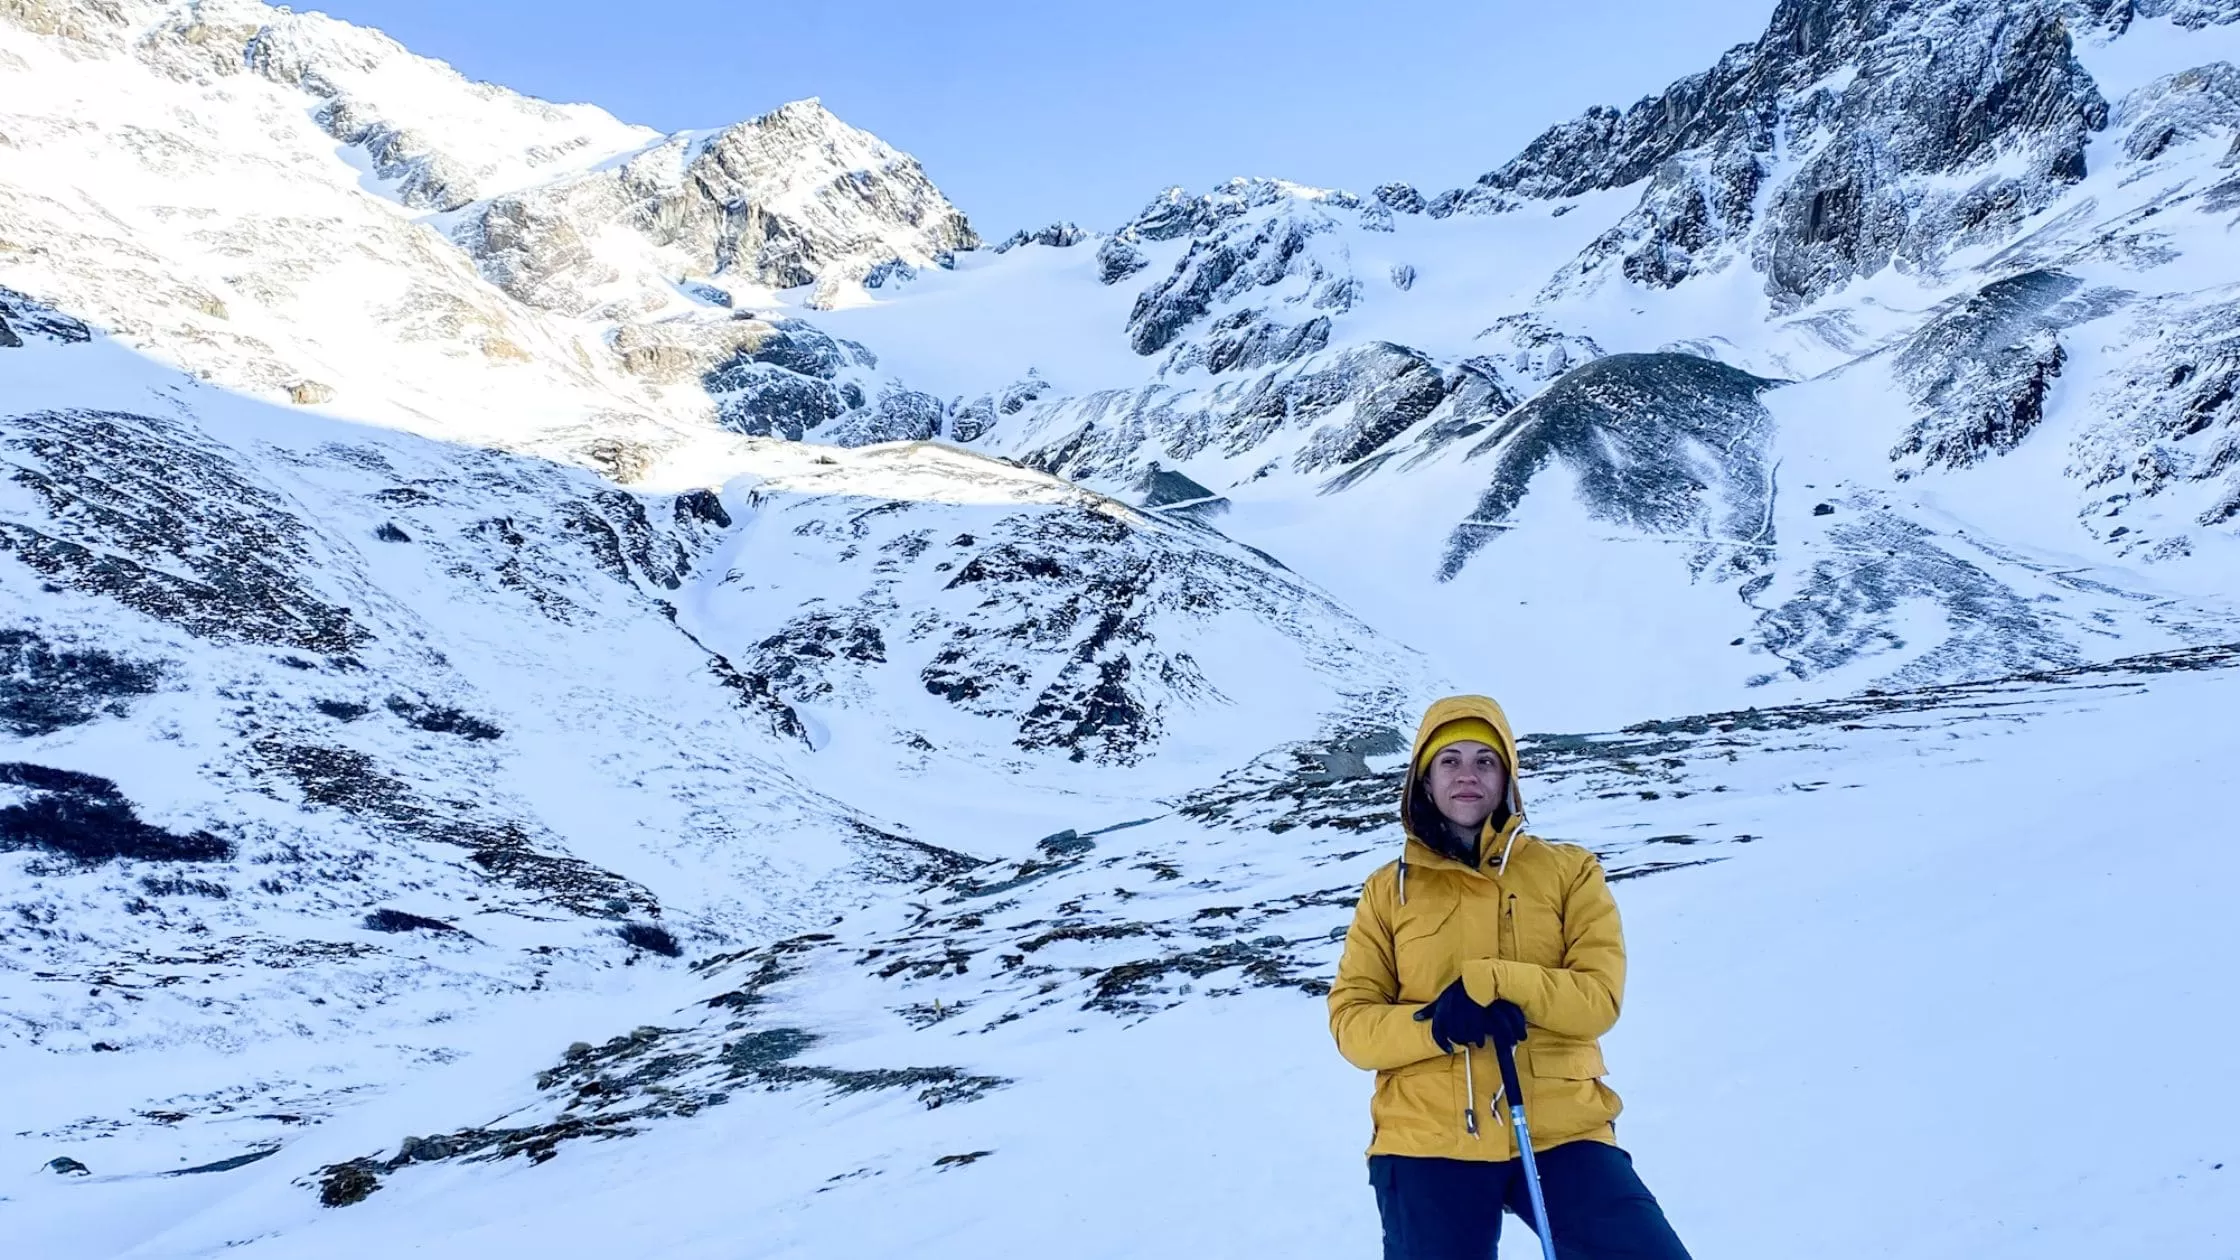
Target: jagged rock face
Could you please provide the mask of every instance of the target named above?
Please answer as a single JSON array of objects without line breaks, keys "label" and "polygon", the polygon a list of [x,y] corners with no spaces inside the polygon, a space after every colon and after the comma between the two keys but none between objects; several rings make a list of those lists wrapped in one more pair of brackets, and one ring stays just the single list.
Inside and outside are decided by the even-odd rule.
[{"label": "jagged rock face", "polygon": [[1499,387],[1482,388],[1488,372],[1462,368],[1447,372],[1422,353],[1391,343],[1373,343],[1264,367],[1259,373],[1193,390],[1154,385],[1138,391],[1110,391],[1033,407],[1012,436],[1035,439],[1019,456],[1031,466],[1079,479],[1101,482],[1137,476],[1152,460],[1187,461],[1206,454],[1242,461],[1275,455],[1266,463],[1308,473],[1333,471],[1369,455],[1430,416],[1451,398],[1474,414],[1486,408],[1506,409],[1510,396]]},{"label": "jagged rock face", "polygon": [[2091,418],[2072,446],[2069,473],[2083,481],[2090,493],[2082,517],[2096,533],[2123,552],[2154,558],[2188,554],[2194,528],[2229,529],[2240,519],[2240,300],[2228,287],[2146,303],[2124,329],[2131,352],[2092,401]]},{"label": "jagged rock face", "polygon": [[1562,331],[1538,314],[1527,312],[1504,317],[1478,334],[1477,340],[1487,347],[1484,353],[1496,370],[1520,382],[1536,383],[1554,380],[1573,368],[1604,354],[1592,338]]},{"label": "jagged rock face", "polygon": [[[1139,764],[1187,733],[1197,717],[1245,700],[1252,679],[1217,677],[1198,656],[1223,636],[1249,635],[1266,660],[1291,658],[1350,698],[1400,693],[1412,685],[1408,661],[1375,661],[1352,645],[1360,623],[1259,556],[1197,529],[1097,501],[1029,512],[873,502],[840,517],[818,500],[779,498],[758,507],[757,532],[773,543],[740,569],[711,577],[698,634],[711,643],[741,645],[728,653],[749,671],[772,680],[773,694],[794,706],[856,710],[890,724],[901,748],[1005,758],[1037,753],[1110,766]],[[1203,498],[1171,478],[1152,487],[1156,507]],[[756,606],[800,609],[773,626],[752,614]],[[753,588],[752,603],[728,592]]]},{"label": "jagged rock face", "polygon": [[994,247],[992,251],[1000,254],[1022,245],[1037,244],[1055,248],[1068,248],[1090,239],[1091,234],[1069,221],[1049,225],[1032,233],[1022,229]]},{"label": "jagged rock face", "polygon": [[1700,272],[1716,269],[1721,260],[1718,247],[1748,232],[1765,171],[1758,156],[1748,151],[1733,150],[1670,159],[1657,167],[1638,207],[1586,248],[1549,286],[1557,294],[1571,279],[1589,280],[1612,261],[1626,280],[1667,289]]},{"label": "jagged rock face", "polygon": [[2230,0],[2072,0],[2067,7],[2073,19],[2081,25],[2098,25],[2118,34],[2127,30],[2136,18],[2166,18],[2182,29],[2194,30],[2240,20],[2240,5]]},{"label": "jagged rock face", "polygon": [[[1800,305],[1899,259],[1930,266],[1960,245],[2011,229],[2084,175],[2084,143],[2107,119],[2108,106],[2076,60],[2058,5],[1976,0],[1912,7],[1871,0],[1784,0],[1761,39],[1622,113],[1604,108],[1549,130],[1510,163],[1438,204],[1445,211],[1501,211],[1520,197],[1561,198],[1648,181],[1640,205],[1552,282],[1551,295],[1614,271],[1634,282],[1667,287],[1745,253],[1762,273],[1777,308]],[[1974,183],[1954,190],[1949,178],[1975,173]],[[1788,136],[1796,158],[1781,153],[1779,136]]]},{"label": "jagged rock face", "polygon": [[2162,78],[2126,98],[2111,115],[2109,130],[2120,135],[2123,157],[2138,163],[2150,163],[2179,147],[2203,138],[2227,138],[2240,128],[2240,71],[2228,63],[2218,62]]},{"label": "jagged rock face", "polygon": [[63,343],[90,341],[91,332],[82,321],[61,313],[20,293],[0,286],[0,349],[15,349],[24,347],[27,336]]},{"label": "jagged rock face", "polygon": [[[1183,331],[1218,306],[1232,303],[1250,292],[1283,286],[1284,293],[1262,295],[1307,310],[1341,315],[1354,303],[1357,285],[1340,244],[1334,259],[1326,265],[1315,248],[1315,238],[1335,228],[1337,220],[1325,205],[1286,198],[1273,202],[1274,213],[1255,216],[1221,230],[1197,235],[1167,278],[1140,293],[1128,320],[1129,344],[1139,354],[1152,355],[1172,345]],[[1170,232],[1179,222],[1225,224],[1255,207],[1250,196],[1198,198],[1190,210],[1161,206],[1150,217],[1150,230]],[[1133,230],[1153,240],[1140,217]],[[1348,199],[1337,207],[1355,211],[1362,208]]]},{"label": "jagged rock face", "polygon": [[[798,102],[709,136],[663,136],[589,106],[552,104],[464,78],[446,65],[412,55],[386,36],[314,13],[294,13],[251,0],[112,5],[82,2],[22,14],[26,27],[81,30],[120,46],[129,39],[142,61],[179,79],[248,73],[304,94],[318,126],[336,141],[361,151],[376,187],[410,208],[448,217],[491,281],[528,304],[568,314],[622,318],[668,301],[680,276],[701,276],[770,289],[825,283],[831,295],[891,265],[922,266],[979,243],[964,217],[935,190],[915,160],[840,122],[814,101]],[[591,242],[615,225],[645,238],[641,257],[604,258]]]},{"label": "jagged rock face", "polygon": [[[736,319],[721,323],[690,321],[624,326],[614,342],[628,372],[659,385],[697,385],[714,402],[716,424],[739,434],[855,446],[894,441],[924,441],[940,436],[950,427],[950,405],[937,398],[875,374],[878,358],[860,343],[834,338],[803,321]],[[983,400],[990,413],[995,403]]]},{"label": "jagged rock face", "polygon": [[[841,122],[815,101],[797,102],[706,138],[678,135],[611,169],[494,200],[471,211],[455,234],[494,282],[525,302],[575,315],[605,309],[616,317],[666,300],[666,275],[681,274],[773,290],[820,284],[822,300],[890,265],[933,266],[952,251],[980,244],[964,217],[939,194],[914,159]],[[617,225],[643,236],[648,252],[636,275],[622,276],[584,247],[584,240]]]},{"label": "jagged rock face", "polygon": [[1990,284],[1921,327],[1896,354],[1893,375],[1907,387],[1918,415],[1891,454],[1903,474],[1921,466],[1964,467],[2018,446],[2043,419],[2048,393],[2067,356],[2058,338],[2061,329],[2101,317],[2129,295],[2109,289],[2079,294],[2083,282],[2059,272],[2031,271]]},{"label": "jagged rock face", "polygon": [[1019,414],[1029,405],[1050,392],[1050,385],[1038,375],[1032,373],[997,393],[986,394],[956,406],[948,420],[947,436],[960,443],[970,443],[989,433],[1003,418]]},{"label": "jagged rock face", "polygon": [[1504,418],[1468,452],[1467,458],[1493,457],[1491,481],[1471,517],[1451,535],[1441,573],[1450,579],[1500,532],[1541,472],[1559,461],[1577,479],[1580,498],[1594,517],[1646,532],[1742,539],[1767,534],[1769,480],[1764,462],[1773,427],[1759,396],[1774,383],[1716,362],[1679,354],[1621,354],[1598,359],[1568,374],[1551,388]]},{"label": "jagged rock face", "polygon": [[1098,277],[1101,283],[1108,285],[1116,284],[1140,272],[1150,265],[1140,250],[1119,236],[1113,236],[1106,239],[1099,247],[1095,257],[1098,267]]}]

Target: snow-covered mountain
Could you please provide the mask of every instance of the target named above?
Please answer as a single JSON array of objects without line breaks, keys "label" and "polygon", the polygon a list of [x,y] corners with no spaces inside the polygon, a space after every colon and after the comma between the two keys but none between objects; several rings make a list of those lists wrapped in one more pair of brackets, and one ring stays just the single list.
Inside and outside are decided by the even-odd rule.
[{"label": "snow-covered mountain", "polygon": [[[2231,1033],[2200,1009],[2205,972],[2147,966],[2121,941],[2228,963],[2237,951],[2212,904],[2233,873],[2210,824],[2240,612],[2240,259],[2225,239],[2240,198],[2240,6],[2208,0],[1783,0],[1761,40],[1626,110],[1592,110],[1458,189],[1340,192],[1260,178],[1163,195],[1109,232],[1056,223],[988,248],[914,160],[805,101],[730,127],[669,135],[464,79],[371,30],[245,0],[0,0],[0,1050],[29,1068],[0,1075],[0,1230],[36,1256],[484,1253],[813,1256],[1082,1249],[1105,1255],[1366,1248],[1354,1079],[1323,1043],[1318,994],[1356,887],[1387,853],[1400,731],[1441,690],[1491,690],[1535,730],[1530,751],[1537,825],[1596,848],[1624,884],[1641,992],[1618,1044],[1633,1144],[1703,1255],[1873,1235],[1776,1119],[1822,1109],[1920,1203],[1995,1148],[2047,1162],[1925,1212],[1905,1255],[2033,1254],[2043,1231],[2214,1257],[2227,1103],[2161,1100],[2112,1164],[2077,1173],[2073,1062],[2019,1037],[2073,1037],[2078,986],[2142,1028],[2182,1010],[2180,1045]],[[2109,845],[2100,816],[2125,818],[2183,878],[2177,892],[2113,864],[2105,896],[2068,877]],[[1735,1021],[1754,991],[1782,992],[1795,1026],[1738,1048]],[[1924,1159],[1904,1108],[1970,1108],[1965,1135]],[[1939,1031],[1876,1058],[1867,997]],[[2093,1194],[2151,1215],[2149,1233],[2061,1214]],[[1928,995],[1892,984],[1959,955],[1973,979]],[[1855,1064],[1913,1094],[1897,1118],[1862,1101]],[[2044,767],[2074,764],[2084,782],[2047,797]]]}]

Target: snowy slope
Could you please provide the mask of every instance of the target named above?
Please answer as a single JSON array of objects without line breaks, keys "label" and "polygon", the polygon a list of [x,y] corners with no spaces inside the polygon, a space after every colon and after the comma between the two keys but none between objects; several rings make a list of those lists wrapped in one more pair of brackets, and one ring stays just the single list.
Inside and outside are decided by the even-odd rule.
[{"label": "snowy slope", "polygon": [[[1646,711],[1797,698],[2107,657],[2109,652],[2229,638],[2232,564],[2226,151],[2233,133],[2230,11],[2059,11],[2034,4],[1786,5],[1761,41],[1639,105],[1566,123],[1473,186],[1431,197],[1394,185],[1363,196],[1258,180],[1161,198],[1109,237],[1050,236],[830,321],[899,371],[956,397],[950,435],[1124,494],[1156,467],[1223,499],[1221,528],[1299,565],[1376,623],[1455,663],[1495,609],[1532,608],[1498,629],[1518,659],[1587,661],[1608,678],[1607,696],[1533,666],[1496,682],[1550,720],[1603,723]],[[1702,358],[1758,376],[1762,386],[1712,386]],[[1349,563],[1364,528],[1394,564]],[[1077,323],[1101,321],[1102,350],[1083,346]],[[1613,602],[1656,611],[1645,620],[1610,616]],[[1613,354],[1669,356],[1582,367]]]},{"label": "snowy slope", "polygon": [[1535,826],[1604,853],[1630,920],[1636,987],[1613,1049],[1628,1141],[1698,1254],[2231,1255],[2230,1096],[2184,1075],[2125,1075],[2126,1125],[2106,1135],[2080,1105],[2117,1029],[2191,1055],[2231,1037],[2208,994],[2236,954],[2215,902],[2234,873],[2215,826],[2236,657],[2233,143],[2240,130],[2240,9],[2219,0],[1783,0],[1760,41],[1633,107],[1573,119],[1466,187],[1338,192],[1263,178],[1162,195],[1109,233],[1056,224],[987,249],[916,162],[811,103],[676,136],[472,82],[361,27],[240,0],[40,0],[0,6],[0,908],[0,1089],[0,1236],[40,1257],[485,1253],[712,1255],[1364,1253],[1374,1225],[1357,1158],[1367,1085],[1328,1049],[1319,998],[1355,888],[1390,853],[1396,753],[1423,702],[1457,686],[1502,695],[1528,730],[1530,750]]},{"label": "snowy slope", "polygon": [[[836,452],[709,432],[647,475],[680,491],[628,491],[546,460],[297,413],[195,384],[55,312],[10,298],[9,420],[0,444],[0,596],[11,611],[1,683],[0,835],[9,920],[0,1033],[17,1052],[61,1063],[69,1114],[35,1140],[158,1141],[185,1167],[263,1153],[374,1099],[503,1074],[538,1028],[594,1028],[640,1004],[666,1010],[682,978],[664,955],[736,948],[801,929],[1025,845],[1068,811],[1136,801],[1260,749],[1269,726],[1233,722],[1242,707],[1296,736],[1393,723],[1432,686],[1420,664],[1262,557],[1185,524],[1146,515],[1039,474],[938,447]],[[966,693],[929,684],[943,660],[991,682],[1000,663],[1021,685]],[[874,805],[860,790],[866,766],[884,775],[901,745],[906,783]],[[989,593],[1032,579],[1024,618]],[[1135,584],[1124,618],[1107,615],[1112,579]],[[862,642],[882,645],[880,669],[851,678]],[[875,520],[878,546],[836,555]],[[924,698],[907,712],[881,698],[907,688]],[[154,1071],[102,1071],[111,1055]]]},{"label": "snowy slope", "polygon": [[[1306,1255],[1356,1255],[1374,1245],[1373,1213],[1358,1161],[1368,1083],[1328,1051],[1319,992],[1359,878],[1391,851],[1381,833],[1394,773],[1330,780],[1284,758],[1137,826],[1054,835],[1036,857],[766,948],[704,960],[670,1007],[540,1063],[538,1079],[346,1117],[231,1178],[229,1190],[175,1225],[138,1217],[166,1145],[19,1140],[16,1149],[104,1152],[113,1171],[78,1183],[19,1178],[27,1220],[107,1254],[469,1255],[496,1245],[581,1255],[592,1237],[658,1256],[962,1255],[1071,1246],[1102,1257],[1282,1247]],[[2184,1076],[2129,1078],[2112,1132],[2073,1104],[2109,1080],[2106,1029],[2154,1028],[2162,1044],[2212,1046],[2232,1034],[2213,993],[2236,940],[2219,890],[2240,872],[2204,818],[2227,747],[2204,717],[2230,705],[2236,659],[2229,650],[2001,684],[1649,725],[1622,735],[1536,739],[1528,746],[1540,828],[1602,849],[1617,875],[1634,958],[1633,997],[1610,1049],[1627,1142],[1695,1250],[1728,1255],[2228,1255],[2232,1097]],[[302,1186],[357,1170],[363,1202],[322,1210]],[[2049,795],[2041,767],[2093,747],[2091,770]],[[2163,731],[2203,732],[2175,761]]]}]

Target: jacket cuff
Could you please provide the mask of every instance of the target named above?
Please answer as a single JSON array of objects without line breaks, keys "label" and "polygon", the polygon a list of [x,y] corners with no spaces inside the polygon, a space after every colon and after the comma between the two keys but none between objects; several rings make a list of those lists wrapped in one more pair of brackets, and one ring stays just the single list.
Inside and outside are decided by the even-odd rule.
[{"label": "jacket cuff", "polygon": [[1489,1005],[1499,997],[1498,972],[1499,960],[1484,958],[1467,960],[1462,964],[1461,977],[1469,997],[1480,1005]]},{"label": "jacket cuff", "polygon": [[1417,1031],[1416,1036],[1420,1043],[1421,1057],[1425,1059],[1441,1057],[1448,1052],[1442,1050],[1433,1034],[1431,1021],[1427,1018],[1419,1020],[1414,1017],[1416,1011],[1427,1009],[1430,1004],[1418,1004],[1410,1008],[1409,1022]]}]

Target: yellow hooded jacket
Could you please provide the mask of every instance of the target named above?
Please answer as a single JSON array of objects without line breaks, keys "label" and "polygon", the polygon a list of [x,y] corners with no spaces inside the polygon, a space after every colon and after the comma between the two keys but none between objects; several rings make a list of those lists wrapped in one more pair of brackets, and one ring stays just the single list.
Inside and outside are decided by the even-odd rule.
[{"label": "yellow hooded jacket", "polygon": [[[1347,1061],[1377,1073],[1371,1109],[1375,1130],[1368,1153],[1496,1161],[1516,1159],[1515,1139],[1496,1103],[1503,1087],[1490,1045],[1443,1053],[1417,1014],[1459,976],[1473,999],[1485,1004],[1502,997],[1522,1008],[1530,1029],[1516,1056],[1535,1151],[1582,1139],[1613,1143],[1620,1098],[1599,1080],[1606,1072],[1598,1040],[1619,1018],[1626,959],[1618,914],[1598,861],[1588,850],[1523,834],[1514,735],[1500,706],[1486,697],[1456,696],[1434,703],[1419,728],[1403,793],[1404,856],[1366,880],[1328,999],[1332,1034]],[[1507,818],[1498,810],[1479,839],[1480,863],[1474,867],[1442,854],[1418,838],[1439,821],[1410,818],[1424,745],[1447,722],[1472,717],[1486,720],[1499,735],[1511,785]],[[1475,1111],[1478,1132],[1471,1134],[1465,1111]]]}]

